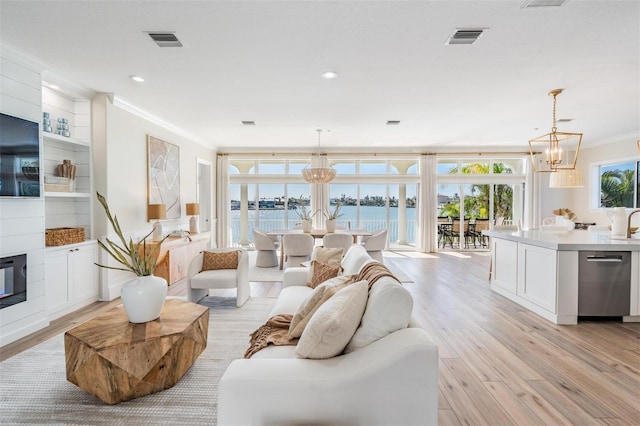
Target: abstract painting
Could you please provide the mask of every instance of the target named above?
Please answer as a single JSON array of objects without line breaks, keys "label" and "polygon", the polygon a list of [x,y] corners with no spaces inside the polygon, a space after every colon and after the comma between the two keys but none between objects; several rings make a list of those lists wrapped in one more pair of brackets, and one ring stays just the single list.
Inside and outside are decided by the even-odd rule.
[{"label": "abstract painting", "polygon": [[178,146],[148,135],[147,137],[148,149],[148,204],[165,204],[166,208],[166,219],[173,219],[181,217],[180,190],[180,159]]}]

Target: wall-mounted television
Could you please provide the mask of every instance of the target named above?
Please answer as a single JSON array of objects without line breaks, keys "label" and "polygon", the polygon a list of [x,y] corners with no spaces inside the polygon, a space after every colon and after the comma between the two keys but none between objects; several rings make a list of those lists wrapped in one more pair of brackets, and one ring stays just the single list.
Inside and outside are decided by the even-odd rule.
[{"label": "wall-mounted television", "polygon": [[0,113],[0,197],[40,197],[41,191],[39,166],[40,158],[39,123]]}]

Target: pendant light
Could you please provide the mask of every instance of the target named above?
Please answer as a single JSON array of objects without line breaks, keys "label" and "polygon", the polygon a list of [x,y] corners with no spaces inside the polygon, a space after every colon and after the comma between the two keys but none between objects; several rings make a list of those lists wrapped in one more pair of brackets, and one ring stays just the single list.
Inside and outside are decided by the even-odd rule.
[{"label": "pendant light", "polygon": [[[575,169],[583,133],[558,132],[556,125],[556,97],[564,90],[560,89],[556,89],[549,92],[549,96],[553,96],[553,115],[551,132],[536,138],[529,140],[529,144],[532,163],[534,171],[539,172],[555,172],[561,170],[571,170]],[[534,152],[541,151],[544,157],[544,164],[536,164]],[[575,149],[572,161],[568,161],[569,152]]]},{"label": "pendant light", "polygon": [[[330,167],[326,168],[318,167],[320,168],[310,168],[306,167],[302,170],[302,174],[306,182],[311,183],[330,183],[335,178],[336,174],[336,170]],[[318,155],[321,155],[320,150],[320,141],[322,129],[316,129],[318,136]]]},{"label": "pendant light", "polygon": [[583,174],[581,168],[576,168],[571,170],[559,170],[550,174],[549,185],[550,188],[573,188],[584,187]]}]

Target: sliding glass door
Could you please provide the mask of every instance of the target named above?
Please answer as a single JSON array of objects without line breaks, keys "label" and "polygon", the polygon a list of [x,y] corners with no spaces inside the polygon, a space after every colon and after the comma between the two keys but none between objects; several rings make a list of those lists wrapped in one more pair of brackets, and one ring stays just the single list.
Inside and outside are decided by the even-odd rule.
[{"label": "sliding glass door", "polygon": [[482,236],[482,230],[489,229],[496,224],[518,224],[522,219],[524,203],[524,168],[523,159],[439,159],[437,171],[437,203],[436,207],[438,244],[439,249],[488,249],[486,238]]}]

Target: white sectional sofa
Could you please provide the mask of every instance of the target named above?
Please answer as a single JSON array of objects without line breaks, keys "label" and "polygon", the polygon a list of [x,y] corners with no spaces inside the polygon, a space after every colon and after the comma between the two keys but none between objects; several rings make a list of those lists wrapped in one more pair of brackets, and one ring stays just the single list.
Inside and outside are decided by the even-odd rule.
[{"label": "white sectional sofa", "polygon": [[[410,316],[412,300],[408,292],[392,278],[384,277],[376,282],[370,290],[365,311],[360,326],[348,347],[351,352],[327,359],[303,359],[295,357],[295,346],[270,346],[257,352],[252,358],[232,361],[220,381],[218,403],[218,425],[422,425],[437,425],[438,383],[438,348],[431,338]],[[298,307],[313,290],[306,285],[307,268],[288,268],[285,272],[282,290],[272,311],[265,320],[276,314],[295,314]],[[365,264],[373,261],[362,246],[353,245],[342,261],[345,274],[357,273]],[[407,308],[407,294],[409,298],[409,316],[393,313]],[[364,331],[365,323],[377,325]],[[362,340],[376,340],[361,347]],[[360,333],[359,344],[354,345]]]}]

